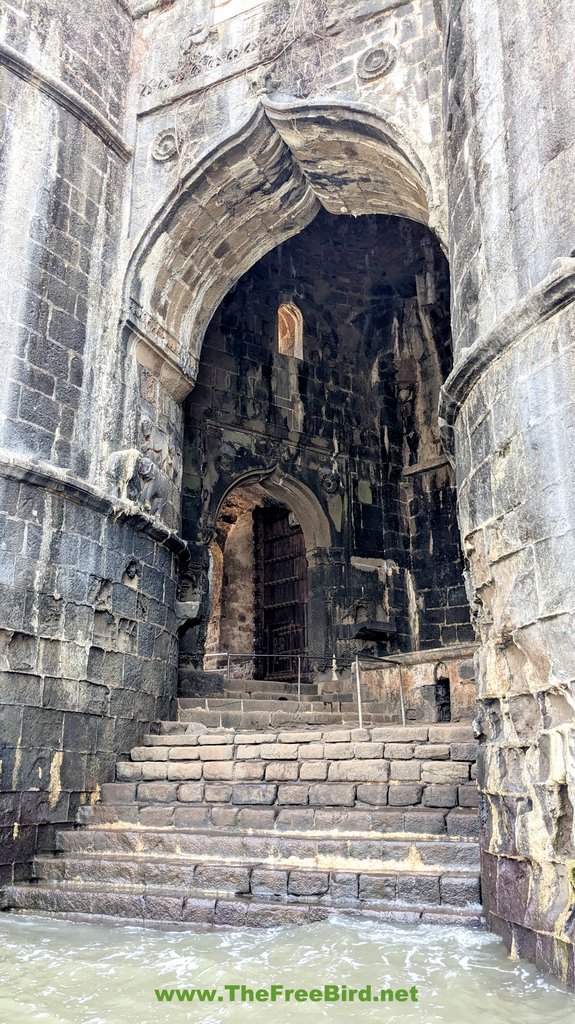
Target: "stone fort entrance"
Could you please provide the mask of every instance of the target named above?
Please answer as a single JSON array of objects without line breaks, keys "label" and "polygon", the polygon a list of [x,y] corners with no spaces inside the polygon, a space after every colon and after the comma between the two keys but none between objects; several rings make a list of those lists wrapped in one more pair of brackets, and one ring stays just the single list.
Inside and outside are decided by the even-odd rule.
[{"label": "stone fort entrance", "polygon": [[209,621],[206,637],[204,663],[213,667],[225,660],[226,651],[233,656],[233,675],[260,678],[295,678],[299,672],[308,673],[308,569],[304,535],[294,512],[270,498],[261,487],[253,486],[235,488],[224,501],[216,522],[215,537],[209,547]]},{"label": "stone fort entrance", "polygon": [[[397,876],[390,891],[398,898],[455,899],[477,889],[473,773],[480,783],[483,902],[489,923],[521,954],[573,981],[573,141],[565,130],[573,106],[566,5],[534,0],[527,18],[519,0],[357,0],[313,5],[308,19],[299,0],[101,0],[84,17],[67,1],[8,0],[0,20],[0,68],[6,86],[3,214],[7,229],[1,306],[7,321],[1,394],[3,535],[0,551],[2,742],[2,882],[31,876],[31,864],[39,848],[82,849],[83,880],[89,879],[92,853],[110,854],[106,818],[118,825],[118,808],[138,827],[198,830],[188,853],[220,848],[219,830],[347,830],[340,856],[359,821],[371,832],[428,828],[451,838],[441,849],[447,857],[465,837],[470,860],[461,875],[430,886]],[[275,697],[261,719],[246,720],[252,697],[225,692],[207,663],[218,606],[214,588],[226,498],[243,487],[261,488],[260,508],[286,508],[295,516],[306,542],[308,703],[322,706],[276,711],[283,680],[255,680]],[[62,913],[71,888],[91,913],[102,897],[74,887],[75,859],[36,857],[39,886],[14,888],[3,904],[42,900],[49,888]],[[377,877],[293,878],[285,870],[286,898],[385,895],[382,847],[370,847]],[[253,859],[265,848],[234,833],[227,851],[244,856],[249,847],[249,875],[214,876],[249,917],[240,888],[259,915]],[[370,736],[357,736],[349,671],[356,657],[392,660],[361,670],[371,696]],[[158,903],[138,889],[124,901],[125,911],[205,912],[188,894],[164,893]],[[476,646],[477,731],[481,743],[476,769],[468,730],[463,736],[433,731],[470,719]],[[404,744],[378,719],[402,693]],[[281,738],[277,714],[311,716],[292,739]],[[220,694],[185,696],[200,671]],[[131,830],[108,830],[133,854]],[[201,742],[187,727],[204,725],[214,742]],[[167,849],[181,840],[173,831],[160,840]]]}]

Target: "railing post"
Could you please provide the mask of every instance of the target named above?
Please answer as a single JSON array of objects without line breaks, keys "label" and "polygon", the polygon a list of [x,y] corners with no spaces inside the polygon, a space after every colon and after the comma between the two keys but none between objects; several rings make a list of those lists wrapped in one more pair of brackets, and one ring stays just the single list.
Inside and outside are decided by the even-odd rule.
[{"label": "railing post", "polygon": [[361,730],[363,727],[362,704],[361,693],[360,672],[359,659],[359,655],[356,655],[355,663],[356,677],[357,697],[358,705],[359,727]]},{"label": "railing post", "polygon": [[298,704],[301,703],[301,655],[297,655],[297,660],[298,664],[297,669],[297,684]]},{"label": "railing post", "polygon": [[231,678],[231,656],[229,652],[227,654],[227,678],[228,688]]},{"label": "railing post", "polygon": [[406,726],[406,721],[405,706],[403,689],[402,670],[401,665],[398,665],[399,688],[400,704],[400,710],[401,714],[402,726]]}]

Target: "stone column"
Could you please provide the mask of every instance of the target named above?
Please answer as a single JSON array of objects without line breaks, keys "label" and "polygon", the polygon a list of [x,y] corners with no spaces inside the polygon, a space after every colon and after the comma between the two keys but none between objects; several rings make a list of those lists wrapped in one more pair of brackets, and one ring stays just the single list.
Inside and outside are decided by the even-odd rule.
[{"label": "stone column", "polygon": [[445,386],[442,405],[445,433],[455,455],[459,501],[459,518],[468,570],[469,595],[482,645],[478,658],[478,726],[483,742],[478,763],[482,801],[483,899],[489,923],[514,951],[575,985],[575,912],[573,811],[575,804],[575,575],[573,570],[575,554],[575,260],[569,258],[575,244],[572,219],[575,146],[571,120],[575,99],[572,46],[573,11],[568,1],[452,0],[447,27],[445,92],[448,155],[455,367]]},{"label": "stone column", "polygon": [[318,549],[306,552],[308,564],[308,621],[307,625],[308,649],[311,658],[310,669],[312,673],[325,670],[331,667],[335,644],[333,614],[335,602],[334,597],[340,583],[342,554],[340,549]]}]

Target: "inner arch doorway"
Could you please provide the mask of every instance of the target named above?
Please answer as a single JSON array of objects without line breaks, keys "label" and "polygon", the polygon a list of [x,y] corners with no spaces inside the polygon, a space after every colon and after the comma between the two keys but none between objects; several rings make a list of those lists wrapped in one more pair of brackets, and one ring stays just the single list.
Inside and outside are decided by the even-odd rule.
[{"label": "inner arch doorway", "polygon": [[207,665],[217,656],[229,653],[231,657],[230,671],[233,676],[249,678],[291,679],[308,671],[308,566],[304,534],[296,513],[285,503],[271,496],[260,483],[247,482],[232,489],[225,498],[218,513],[214,537],[210,545],[210,609],[205,651]]}]

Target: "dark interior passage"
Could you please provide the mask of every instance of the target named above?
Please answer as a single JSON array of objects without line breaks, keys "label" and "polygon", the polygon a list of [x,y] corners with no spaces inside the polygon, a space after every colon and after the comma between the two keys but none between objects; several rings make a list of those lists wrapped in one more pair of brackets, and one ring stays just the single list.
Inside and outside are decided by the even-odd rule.
[{"label": "dark interior passage", "polygon": [[[388,653],[449,647],[473,640],[462,574],[453,470],[442,453],[437,415],[439,390],[452,365],[448,265],[436,239],[426,227],[395,216],[334,217],[322,211],[308,228],[261,259],[229,292],[215,315],[205,338],[197,384],[186,405],[183,529],[192,551],[192,574],[206,572],[206,543],[213,536],[221,500],[232,484],[248,474],[287,476],[310,491],[329,524],[329,539],[320,552],[308,550],[307,649],[317,663],[349,665],[357,652]],[[207,600],[204,620],[182,644],[183,663],[199,662],[210,612]],[[293,604],[290,622],[277,623],[274,642],[295,642],[303,606]],[[253,620],[255,643],[262,645],[262,626]]]}]

